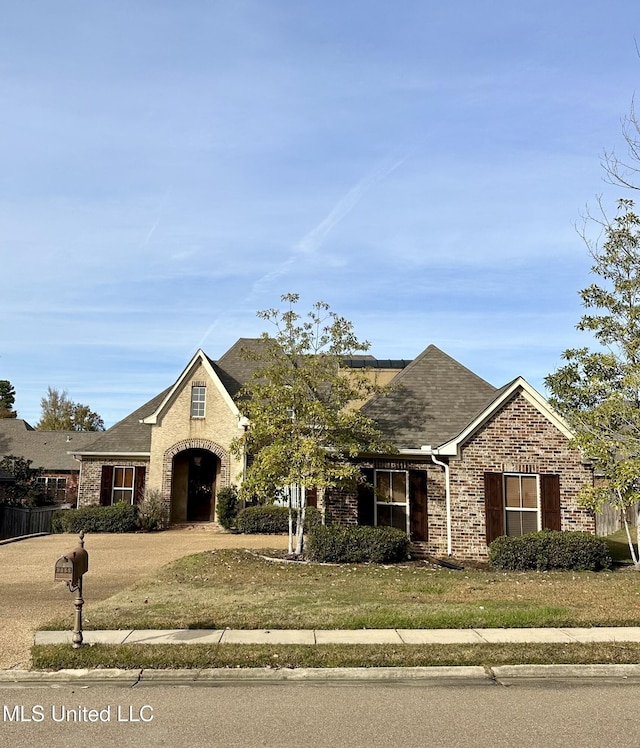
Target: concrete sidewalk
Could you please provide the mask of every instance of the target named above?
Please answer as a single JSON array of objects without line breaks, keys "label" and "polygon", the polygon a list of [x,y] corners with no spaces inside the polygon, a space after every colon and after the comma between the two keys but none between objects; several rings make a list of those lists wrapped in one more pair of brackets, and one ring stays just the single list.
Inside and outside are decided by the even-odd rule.
[{"label": "concrete sidewalk", "polygon": [[[192,629],[158,630],[107,630],[82,632],[85,644],[103,643],[108,644],[295,644],[310,645],[333,644],[391,644],[398,645],[453,644],[574,643],[597,642],[640,642],[640,627],[605,627],[599,628],[537,628],[515,629],[389,629],[367,630],[203,630]],[[70,643],[72,635],[71,631],[37,631],[34,636],[34,644],[39,645]]]}]

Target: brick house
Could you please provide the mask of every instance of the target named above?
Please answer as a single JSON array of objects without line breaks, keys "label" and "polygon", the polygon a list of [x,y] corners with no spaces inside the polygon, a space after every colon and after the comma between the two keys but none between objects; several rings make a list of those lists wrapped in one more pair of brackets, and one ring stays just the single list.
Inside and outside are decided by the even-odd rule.
[{"label": "brick house", "polygon": [[[497,389],[432,345],[413,361],[383,361],[368,356],[344,362],[352,368],[363,368],[380,383],[394,383],[391,395],[375,397],[360,407],[377,422],[387,441],[398,449],[393,455],[362,455],[358,460],[364,480],[356,489],[317,495],[317,505],[327,522],[397,526],[407,531],[415,544],[431,555],[481,559],[487,556],[487,544],[500,534],[517,534],[543,528],[595,531],[594,515],[577,504],[579,488],[592,481],[592,473],[577,451],[570,448],[568,428],[544,399],[521,377]],[[234,399],[256,364],[241,357],[241,347],[256,345],[256,341],[243,339],[215,362],[199,350],[172,386],[73,454],[81,463],[78,504],[139,501],[147,488],[159,491],[170,510],[171,522],[215,521],[215,497],[219,488],[241,481],[244,465],[229,453],[230,441],[248,425]]]},{"label": "brick house", "polygon": [[[10,455],[30,460],[33,468],[39,468],[42,472],[37,482],[56,504],[75,503],[77,499],[80,464],[71,454],[71,450],[81,448],[86,444],[95,439],[95,433],[67,431],[42,431],[34,429],[29,423],[21,419],[3,418],[0,422],[0,459]],[[5,483],[9,476],[5,476]]]}]

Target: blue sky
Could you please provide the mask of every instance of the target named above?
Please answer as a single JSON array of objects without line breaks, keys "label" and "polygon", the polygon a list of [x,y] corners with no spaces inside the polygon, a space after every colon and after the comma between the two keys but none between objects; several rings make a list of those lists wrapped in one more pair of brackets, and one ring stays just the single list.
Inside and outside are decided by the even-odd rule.
[{"label": "blue sky", "polygon": [[320,299],[351,320],[378,358],[413,358],[432,342],[498,387],[520,374],[539,390],[565,348],[588,341],[574,329],[581,312],[577,291],[589,282],[589,256],[573,225],[599,194],[612,211],[622,192],[603,182],[602,150],[622,147],[620,120],[628,112],[640,72],[635,36],[640,34],[640,6],[635,0],[458,2],[353,0],[315,2],[287,0],[92,0],[6,4],[0,28],[0,377],[15,385],[17,414],[35,425],[40,415],[40,399],[51,385],[95,409],[109,426],[173,382],[199,346],[216,359],[239,337],[256,336],[266,328],[254,312],[279,305],[281,293],[299,292],[304,310]]}]

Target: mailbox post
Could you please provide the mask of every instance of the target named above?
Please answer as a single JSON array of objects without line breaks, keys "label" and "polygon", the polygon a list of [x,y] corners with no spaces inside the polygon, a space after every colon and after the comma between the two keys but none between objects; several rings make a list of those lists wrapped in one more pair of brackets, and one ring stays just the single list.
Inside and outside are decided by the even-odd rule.
[{"label": "mailbox post", "polygon": [[79,538],[79,546],[61,557],[56,562],[54,576],[55,581],[64,581],[71,592],[78,592],[74,602],[75,608],[74,628],[72,639],[72,648],[80,648],[83,642],[82,625],[82,608],[83,604],[82,589],[83,576],[88,570],[88,555],[84,547],[84,532],[81,532]]}]

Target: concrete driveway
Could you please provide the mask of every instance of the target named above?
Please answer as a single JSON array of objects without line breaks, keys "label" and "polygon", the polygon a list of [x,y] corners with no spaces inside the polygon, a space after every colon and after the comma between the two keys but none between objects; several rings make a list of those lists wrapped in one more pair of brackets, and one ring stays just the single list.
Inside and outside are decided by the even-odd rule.
[{"label": "concrete driveway", "polygon": [[[34,632],[53,618],[68,616],[70,630],[73,625],[73,597],[64,583],[53,581],[55,559],[77,546],[77,535],[62,534],[28,539],[0,546],[0,669],[30,667],[30,650]],[[287,548],[287,536],[233,535],[213,530],[209,524],[176,529],[154,534],[88,534],[85,539],[85,547],[89,555],[89,570],[84,580],[84,600],[89,603],[104,599],[173,560],[199,551],[223,548]]]}]

